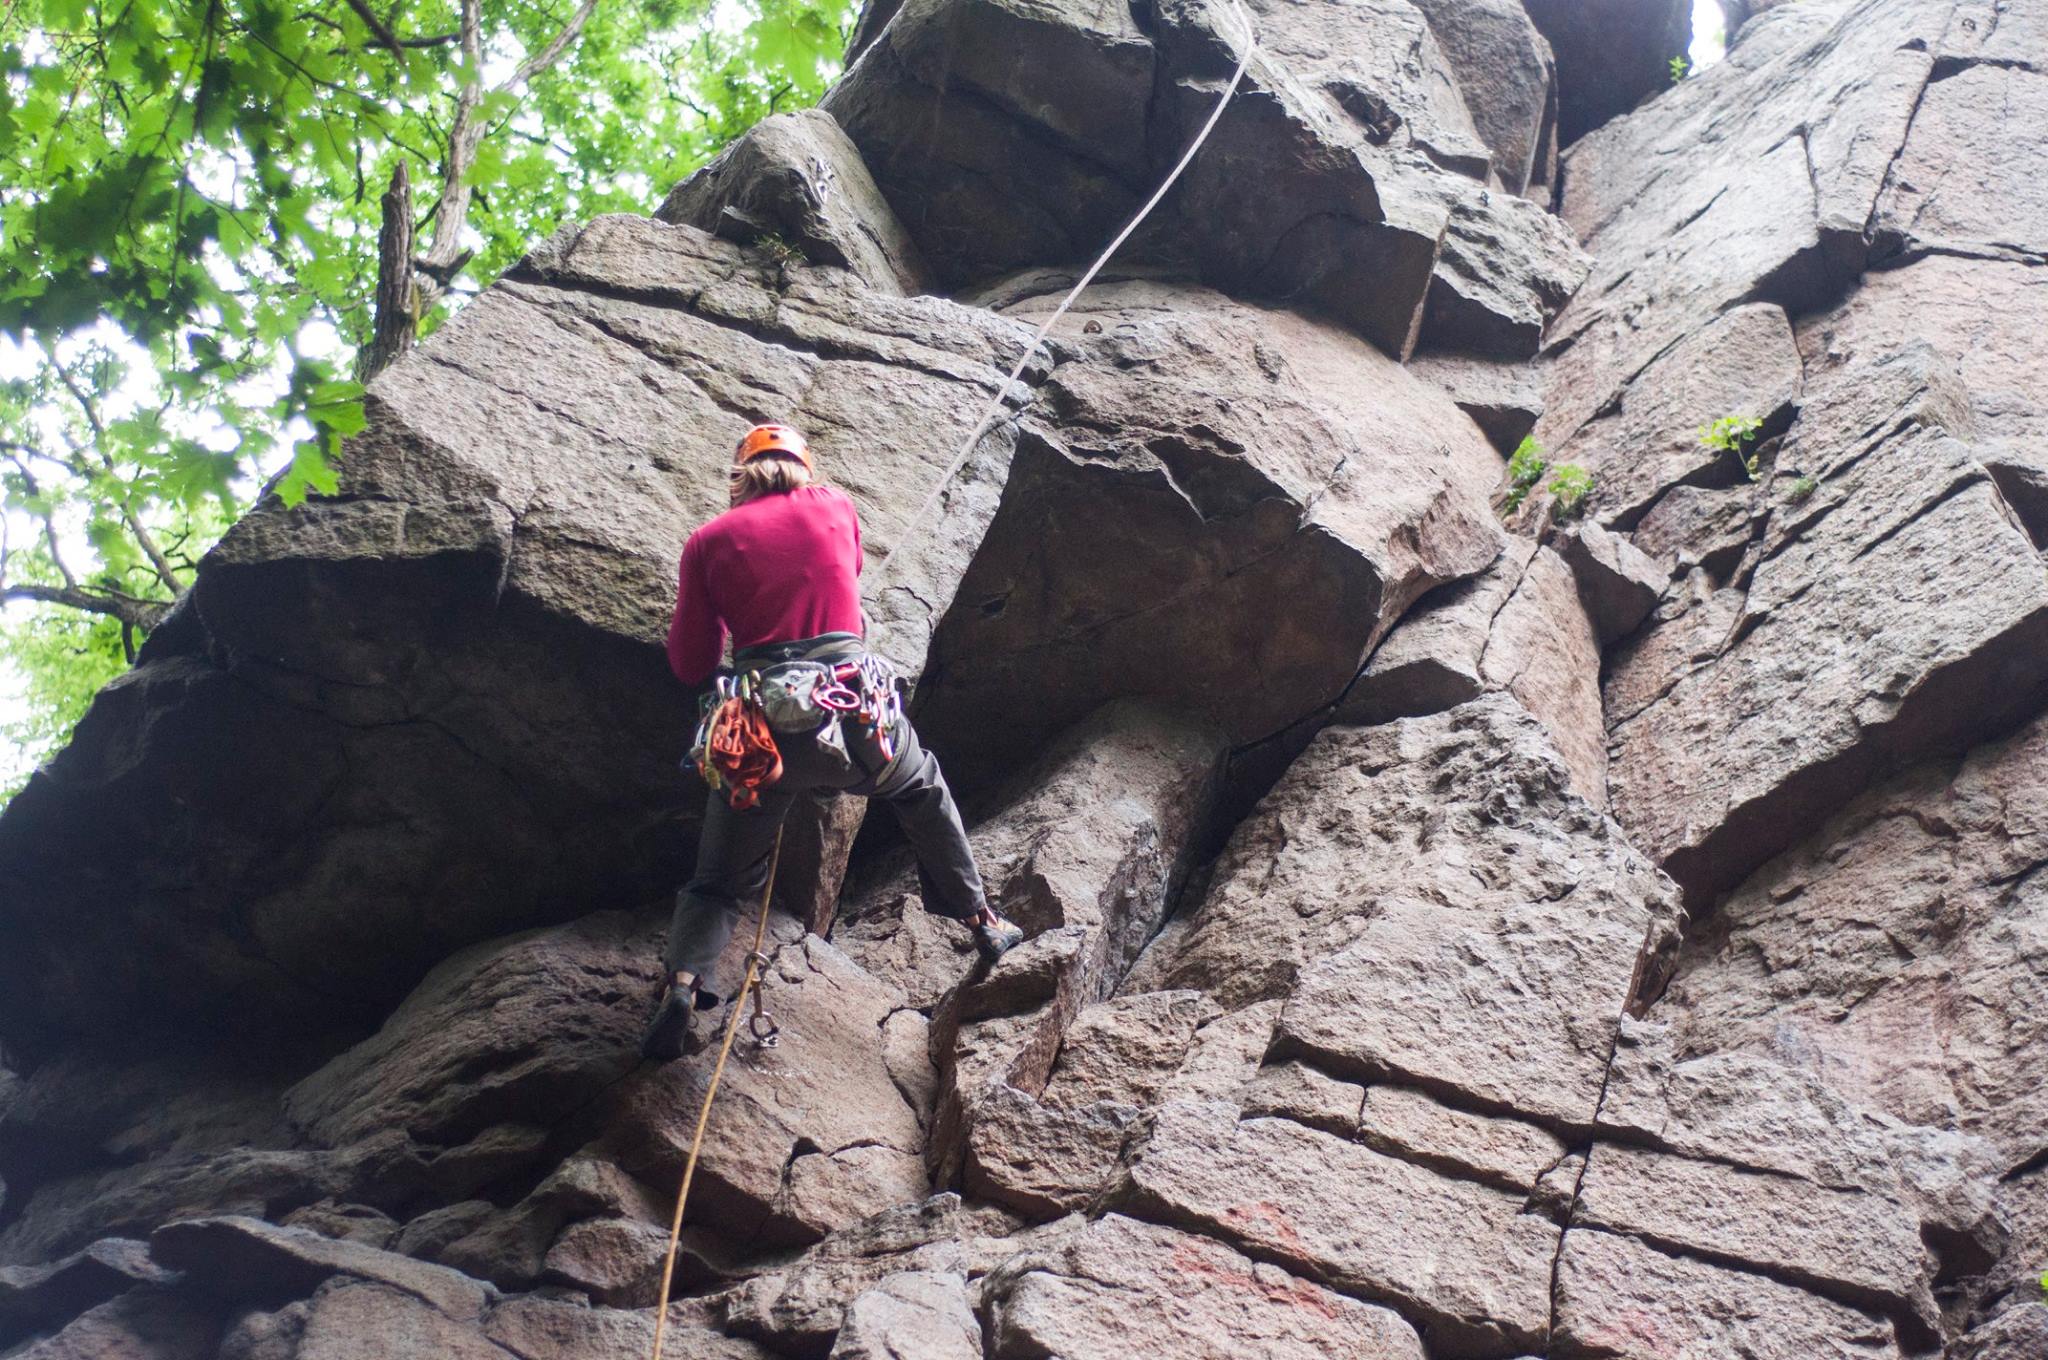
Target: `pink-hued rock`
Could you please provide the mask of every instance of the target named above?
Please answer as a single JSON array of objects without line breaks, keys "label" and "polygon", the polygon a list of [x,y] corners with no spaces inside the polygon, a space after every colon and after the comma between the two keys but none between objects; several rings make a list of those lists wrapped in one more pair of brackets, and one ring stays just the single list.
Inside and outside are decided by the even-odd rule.
[{"label": "pink-hued rock", "polygon": [[1556,1326],[1551,1353],[1566,1360],[1632,1360],[1644,1356],[1673,1357],[1743,1355],[1762,1360],[1803,1360],[1820,1355],[1868,1360],[1895,1360],[1903,1354],[1884,1320],[1763,1276],[1730,1270],[1685,1257],[1668,1255],[1628,1237],[1587,1229],[1567,1231],[1558,1261]]},{"label": "pink-hued rock", "polygon": [[[955,788],[990,896],[1029,939],[985,965],[962,924],[932,917],[892,820],[855,799],[803,800],[783,849],[761,994],[782,1042],[732,1049],[677,1243],[666,1353],[691,1360],[1534,1360],[2039,1360],[2048,1355],[2048,875],[2048,193],[2048,20],[2015,0],[1732,0],[1727,58],[1672,83],[1683,0],[870,0],[828,107],[766,118],[644,217],[565,226],[375,380],[334,496],[258,500],[59,754],[0,812],[0,1349],[12,1360],[607,1360],[649,1353],[676,1194],[714,1060],[639,1061],[667,905],[687,870],[701,790],[675,767],[690,714],[660,655],[681,537],[723,505],[731,441],[754,420],[794,421],[863,515],[865,622]],[[1248,74],[1184,177],[1026,363],[962,468],[937,482],[1030,335],[1188,143],[1246,50]],[[1525,438],[1593,480],[1577,512],[1543,488],[1509,514],[1503,462]],[[1737,453],[1704,444],[1702,425],[1754,419]],[[748,920],[720,970],[743,971]]]},{"label": "pink-hued rock", "polygon": [[1110,1207],[1126,1214],[1222,1238],[1247,1252],[1358,1296],[1386,1303],[1420,1322],[1451,1354],[1506,1357],[1539,1347],[1548,1324],[1549,1273],[1560,1229],[1539,1216],[1522,1213],[1522,1196],[1444,1176],[1284,1119],[1254,1118],[1239,1122],[1232,1107],[1211,1103],[1168,1105],[1132,1154],[1122,1183],[1111,1191]]},{"label": "pink-hued rock", "polygon": [[[772,965],[765,971],[764,996],[783,1032],[778,1048],[760,1048],[746,1043],[727,1067],[718,1098],[722,1135],[706,1142],[692,1191],[692,1222],[744,1243],[806,1244],[895,1204],[922,1199],[930,1190],[923,1163],[925,1124],[891,1071],[881,1043],[882,1026],[904,1003],[903,993],[866,973],[831,945],[778,918]],[[670,1067],[643,1068],[613,1092],[595,1126],[602,1129],[605,1154],[655,1184],[677,1175],[692,1139],[711,1064],[688,1062]],[[738,933],[721,968],[737,977],[750,936]]]},{"label": "pink-hued rock", "polygon": [[1130,1351],[1198,1360],[1225,1360],[1251,1354],[1278,1360],[1309,1360],[1336,1354],[1362,1360],[1420,1360],[1424,1353],[1413,1328],[1393,1311],[1357,1301],[1232,1250],[1207,1237],[1155,1226],[1112,1214],[1043,1249],[1022,1253],[986,1280],[992,1356],[1101,1355]]}]

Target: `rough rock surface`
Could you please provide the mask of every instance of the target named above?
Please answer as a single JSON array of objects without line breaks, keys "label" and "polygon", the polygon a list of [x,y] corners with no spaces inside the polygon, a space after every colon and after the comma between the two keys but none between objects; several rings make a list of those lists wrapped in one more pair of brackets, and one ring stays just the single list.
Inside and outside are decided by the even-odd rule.
[{"label": "rough rock surface", "polygon": [[[261,1014],[271,1023],[375,1019],[455,945],[666,893],[680,872],[684,708],[658,648],[673,596],[676,543],[713,509],[733,428],[769,414],[811,426],[839,484],[867,511],[869,550],[885,550],[902,528],[884,508],[943,468],[1023,339],[1015,322],[932,299],[898,299],[847,286],[845,274],[777,263],[689,228],[614,216],[560,234],[375,386],[372,431],[353,446],[345,491],[289,512],[271,502],[236,526],[143,663],[110,690],[72,746],[12,804],[0,832],[12,882],[1,1008],[21,1032],[114,1022],[117,996],[174,1013]],[[886,647],[913,663],[993,505],[1008,444],[996,434],[959,484],[938,530],[925,532],[869,606]],[[145,788],[177,790],[151,812],[134,795]]]},{"label": "rough rock surface", "polygon": [[1473,1182],[1457,1181],[1283,1119],[1250,1118],[1240,1123],[1226,1104],[1169,1104],[1135,1152],[1110,1204],[1129,1213],[1216,1235],[1257,1258],[1270,1260],[1354,1294],[1391,1305],[1417,1320],[1425,1336],[1446,1353],[1510,1356],[1539,1345],[1546,1326],[1550,1264],[1560,1232],[1555,1224],[1522,1212],[1522,1199]]},{"label": "rough rock surface", "polygon": [[[1379,636],[1424,592],[1485,569],[1503,540],[1484,502],[1500,463],[1478,430],[1446,397],[1353,337],[1298,315],[1145,281],[1093,288],[1074,310],[1101,331],[1074,337],[1097,361],[1057,366],[1043,388],[1049,427],[1023,431],[995,521],[935,640],[923,714],[948,734],[970,784],[985,765],[1013,767],[1107,697],[1136,694],[1210,719],[1238,744],[1265,737],[1339,695]],[[1031,321],[1056,303],[1042,286],[1004,309]],[[1289,602],[1279,627],[1272,603]]]},{"label": "rough rock surface", "polygon": [[1669,58],[1685,54],[1691,36],[1691,6],[1678,0],[1525,0],[1526,10],[1556,55],[1559,88],[1558,135],[1561,144],[1569,145],[1594,128],[1623,113],[1669,83]]},{"label": "rough rock surface", "polygon": [[742,244],[770,239],[816,263],[846,268],[871,290],[909,295],[927,291],[928,271],[909,236],[881,196],[857,151],[831,116],[813,109],[764,119],[696,175],[674,188],[656,215],[660,220],[691,225]]},{"label": "rough rock surface", "polygon": [[1556,152],[1555,62],[1549,44],[1518,0],[1416,0],[1455,75],[1477,132],[1492,153],[1492,175],[1511,193],[1523,193],[1533,182],[1548,184]]},{"label": "rough rock surface", "polygon": [[1596,684],[1602,647],[1632,616],[1637,623],[1648,608],[1641,598],[1647,583],[1623,571],[1658,574],[1622,541],[1609,543],[1605,562],[1591,558],[1579,535],[1598,530],[1586,524],[1548,548],[1519,537],[1481,577],[1448,587],[1422,602],[1385,641],[1333,711],[1338,722],[1371,724],[1439,712],[1492,691],[1506,692],[1540,722],[1568,762],[1574,791],[1604,807],[1607,759],[1605,721]]},{"label": "rough rock surface", "polygon": [[[1030,334],[1211,113],[1247,36],[1222,0],[875,0],[827,108],[769,119],[643,217],[567,227],[377,381],[338,495],[248,514],[61,753],[0,816],[0,1347],[11,1360],[608,1360],[649,1350],[675,1192],[710,1067],[635,1062],[669,895],[686,868],[701,790],[674,769],[687,709],[659,651],[682,534],[721,505],[726,450],[752,419],[799,422],[864,514],[870,635],[914,683],[916,721],[960,793],[990,895],[1031,937],[993,967],[929,913],[904,848],[857,800],[806,800],[786,845],[761,994],[782,1041],[734,1046],[679,1239],[667,1351],[704,1360],[1040,1360],[1122,1354],[1444,1360],[2038,1360],[2048,1353],[2048,878],[2048,405],[2048,142],[2041,139],[2048,22],[2005,0],[1751,0],[1726,61],[1667,87],[1683,6],[1670,0],[1246,0],[1259,48],[1189,176],[1038,351],[929,519],[911,521]],[[1594,480],[1577,516],[1540,489],[1508,516],[1503,460],[1526,435]],[[1757,421],[1739,454],[1701,440],[1723,416]]]},{"label": "rough rock surface", "polygon": [[998,1356],[1109,1354],[1135,1348],[1152,1353],[1215,1360],[1251,1354],[1291,1360],[1342,1354],[1364,1360],[1420,1360],[1423,1352],[1413,1329],[1395,1314],[1304,1281],[1208,1239],[1111,1214],[1075,1232],[1057,1246],[1021,1254],[997,1269],[985,1286],[992,1321],[991,1354]]},{"label": "rough rock surface", "polygon": [[[1727,888],[1883,770],[1997,729],[2025,712],[2048,679],[2048,570],[1973,451],[1971,413],[1950,369],[1923,346],[1838,372],[1808,395],[1781,457],[1817,483],[1812,495],[1777,506],[1743,560],[1741,597],[1719,641],[1694,639],[1687,669],[1645,682],[1632,673],[1641,664],[1663,668],[1658,633],[1689,627],[1685,615],[1662,621],[1610,672],[1608,709],[1616,812],[1637,842],[1695,895]],[[1654,684],[1663,686],[1642,704],[1616,697]]]},{"label": "rough rock surface", "polygon": [[[1470,955],[1435,953],[1469,931],[1501,979],[1526,968],[1574,968],[1542,945],[1495,933],[1510,924],[1580,936],[1591,1008],[1560,1004],[1553,1017],[1561,1027],[1609,1024],[1629,1000],[1639,950],[1657,946],[1674,924],[1668,885],[1622,838],[1619,828],[1569,790],[1569,772],[1536,723],[1511,698],[1491,696],[1425,719],[1326,730],[1233,837],[1203,897],[1170,922],[1134,972],[1128,988],[1197,987],[1231,1009],[1271,997],[1301,998],[1324,985],[1340,1003],[1349,984],[1380,978],[1389,1012],[1355,1028],[1358,1043],[1416,1041],[1418,1063],[1447,1042],[1439,1023],[1470,1028],[1471,1041],[1497,1054],[1502,1020],[1517,1031],[1558,1001],[1545,986],[1485,988],[1466,972]],[[1539,1066],[1570,1053],[1574,1099],[1555,1108],[1589,1115],[1605,1054],[1561,1029],[1556,1050],[1526,1033]],[[1441,1017],[1397,1021],[1412,988],[1434,982],[1446,989]],[[1391,948],[1408,961],[1383,973],[1374,960]],[[1550,923],[1544,920],[1552,903],[1573,899]],[[1342,977],[1347,958],[1356,958],[1356,977]],[[1496,1061],[1466,1071],[1476,1081]]]}]

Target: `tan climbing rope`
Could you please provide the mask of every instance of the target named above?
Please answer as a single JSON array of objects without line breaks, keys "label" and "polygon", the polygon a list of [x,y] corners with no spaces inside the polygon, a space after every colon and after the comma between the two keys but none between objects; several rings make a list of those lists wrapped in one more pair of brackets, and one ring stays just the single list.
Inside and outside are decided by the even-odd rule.
[{"label": "tan climbing rope", "polygon": [[675,1206],[661,1280],[651,1360],[662,1360],[667,1312],[686,1203],[699,1158],[713,1104],[750,993],[757,1003],[748,1028],[762,1047],[773,1047],[778,1034],[772,1018],[761,1005],[756,985],[768,960],[762,951],[782,840],[782,831],[779,827],[770,860],[768,877],[762,893],[755,934],[742,985],[732,1001],[721,1047],[701,1106]]},{"label": "tan climbing rope", "polygon": [[1231,6],[1243,28],[1242,51],[1236,68],[1212,112],[1175,167],[1139,211],[1103,251],[1039,329],[1004,381],[998,386],[955,457],[924,501],[902,523],[902,533],[883,553],[869,579],[875,581],[886,580],[885,573],[899,546],[913,538],[912,529],[923,522],[963,466],[1000,411],[1003,396],[1019,379],[1029,361],[1052,329],[1118,250],[1154,210],[1185,171],[1212,132],[1240,84],[1256,47],[1256,33],[1250,17],[1239,0],[1231,0]]},{"label": "tan climbing rope", "polygon": [[[904,522],[905,531],[923,521],[966,462],[1000,410],[1004,394],[1018,381],[1029,361],[1055,325],[1121,247],[1165,197],[1205,143],[1240,84],[1256,46],[1251,18],[1238,0],[1230,2],[1243,29],[1242,50],[1237,66],[1210,116],[1167,177],[1121,232],[1113,239],[1034,336],[1003,383],[998,386],[956,456],[927,497]],[[702,1103],[675,1206],[661,1280],[651,1360],[662,1360],[667,1313],[685,1208],[715,1097],[750,994],[756,1006],[748,1031],[763,1048],[775,1045],[777,1026],[761,1004],[756,984],[767,961],[762,949],[782,837],[779,827],[745,977],[732,1003],[719,1054]],[[900,544],[908,539],[908,532],[885,550],[870,579],[880,580]]]}]

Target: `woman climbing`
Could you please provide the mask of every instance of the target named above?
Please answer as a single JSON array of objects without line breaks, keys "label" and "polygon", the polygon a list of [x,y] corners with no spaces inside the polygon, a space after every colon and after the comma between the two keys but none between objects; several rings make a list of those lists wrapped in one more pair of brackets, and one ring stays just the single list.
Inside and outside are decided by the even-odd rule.
[{"label": "woman climbing", "polygon": [[667,1062],[699,1047],[691,1017],[721,1000],[709,972],[730,938],[742,905],[763,892],[779,827],[797,793],[824,787],[888,802],[916,853],[925,909],[969,925],[981,956],[991,961],[1022,940],[1023,932],[988,905],[959,814],[935,757],[923,749],[894,694],[894,677],[885,663],[865,651],[858,584],[863,559],[857,510],[844,493],[812,482],[812,457],[801,434],[785,425],[765,424],[751,429],[739,443],[729,477],[731,507],[692,533],[681,554],[677,604],[666,644],[671,668],[686,685],[699,688],[716,672],[729,632],[736,675],[755,674],[780,771],[758,767],[726,793],[714,786],[703,821],[695,870],[677,899],[666,952],[667,975],[659,1005],[641,1045],[644,1057]]}]

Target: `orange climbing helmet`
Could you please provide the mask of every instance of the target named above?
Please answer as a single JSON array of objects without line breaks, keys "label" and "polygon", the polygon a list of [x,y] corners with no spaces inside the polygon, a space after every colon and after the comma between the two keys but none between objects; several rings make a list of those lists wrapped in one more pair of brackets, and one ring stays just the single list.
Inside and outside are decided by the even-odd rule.
[{"label": "orange climbing helmet", "polygon": [[774,423],[764,423],[751,428],[737,445],[736,462],[742,466],[755,458],[772,453],[782,453],[797,459],[807,470],[813,470],[812,459],[803,435],[790,426]]}]

